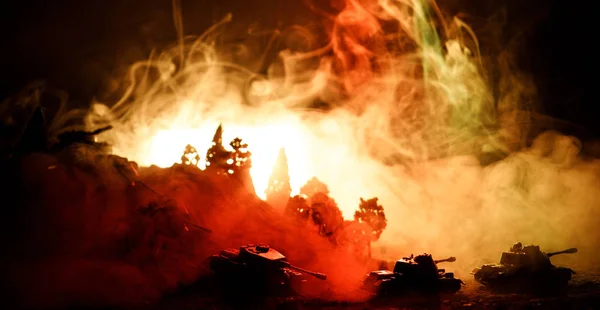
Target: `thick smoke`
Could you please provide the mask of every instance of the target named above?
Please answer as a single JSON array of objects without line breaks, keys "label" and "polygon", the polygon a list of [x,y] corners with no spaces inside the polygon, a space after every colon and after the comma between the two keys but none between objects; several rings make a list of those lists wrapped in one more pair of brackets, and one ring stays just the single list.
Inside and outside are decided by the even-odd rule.
[{"label": "thick smoke", "polygon": [[[526,244],[538,244],[548,251],[577,247],[581,250],[576,256],[553,259],[558,263],[569,262],[573,267],[587,269],[597,261],[592,250],[598,242],[599,234],[595,224],[598,212],[594,189],[598,184],[596,170],[598,166],[597,160],[580,157],[581,144],[576,138],[562,135],[556,132],[546,132],[536,138],[531,147],[512,154],[506,158],[483,168],[473,157],[453,157],[421,164],[398,185],[408,207],[396,216],[401,228],[391,229],[383,236],[382,247],[397,255],[406,250],[433,252],[443,256],[456,255],[460,260],[455,264],[460,267],[462,276],[468,277],[467,272],[479,264],[499,261],[499,253],[518,240]],[[396,240],[403,240],[400,245]]]},{"label": "thick smoke", "polygon": [[[176,150],[191,142],[202,150],[219,121],[232,133],[247,140],[254,150],[269,149],[265,166],[253,167],[258,196],[280,145],[288,149],[291,178],[294,190],[314,174],[328,184],[345,217],[351,217],[360,197],[378,196],[386,209],[390,223],[380,242],[392,260],[402,253],[424,251],[440,255],[456,255],[464,272],[484,260],[498,260],[499,252],[514,242],[536,243],[550,250],[573,246],[582,247],[581,259],[587,257],[585,249],[594,246],[598,234],[592,224],[594,176],[584,168],[595,164],[578,156],[581,142],[551,131],[539,136],[530,147],[525,148],[532,133],[536,134],[532,101],[534,89],[529,79],[514,68],[506,51],[485,57],[479,53],[480,44],[474,32],[461,19],[448,17],[431,1],[369,1],[347,0],[333,13],[318,12],[326,17],[326,44],[319,46],[320,38],[316,31],[298,26],[264,35],[263,44],[234,43],[228,35],[230,15],[199,38],[192,38],[133,68],[131,92],[110,109],[97,102],[88,118],[88,125],[95,126],[107,119],[117,126],[102,138],[115,146],[115,152],[145,165],[155,164],[150,137],[163,134],[175,141],[173,130],[193,130],[180,136]],[[275,40],[288,43],[263,73],[249,70],[258,59],[265,61],[265,50],[271,48]],[[255,128],[275,128],[286,135],[271,135]],[[504,158],[486,167],[481,164],[488,158]],[[168,166],[179,158],[174,156],[161,165]],[[328,109],[314,110],[315,103],[325,105]],[[498,57],[494,64],[488,57]]]},{"label": "thick smoke", "polygon": [[[267,243],[281,250],[292,263],[306,268],[327,272],[329,281],[298,288],[308,296],[340,300],[359,300],[367,296],[356,291],[361,277],[369,268],[353,257],[351,249],[335,247],[318,233],[296,226],[291,219],[284,218],[237,181],[203,172],[193,166],[179,165],[166,169],[156,167],[139,169],[139,175],[135,177],[135,164],[116,156],[107,157],[93,148],[82,146],[69,148],[56,155],[33,154],[20,158],[11,169],[3,169],[2,195],[11,198],[9,214],[4,221],[2,279],[11,289],[4,302],[11,307],[41,308],[75,306],[109,306],[140,307],[152,305],[164,295],[193,284],[201,277],[209,275],[207,258],[227,247],[235,248],[247,243]],[[207,232],[197,225],[213,230]]]},{"label": "thick smoke", "polygon": [[[132,84],[131,93],[111,110],[97,103],[88,120],[91,126],[110,115],[118,126],[103,138],[115,146],[116,152],[146,165],[154,163],[147,138],[170,129],[194,129],[193,134],[204,133],[203,141],[188,134],[179,144],[197,143],[201,150],[218,122],[222,122],[257,149],[270,149],[267,162],[272,162],[280,145],[288,149],[292,182],[295,189],[313,174],[325,181],[346,217],[350,217],[360,196],[377,196],[386,208],[390,224],[382,239],[389,251],[424,251],[463,257],[465,270],[481,259],[497,260],[498,251],[519,240],[555,249],[570,246],[590,247],[595,244],[597,233],[587,221],[595,208],[590,197],[595,179],[582,168],[593,164],[579,157],[580,141],[551,132],[539,136],[531,146],[524,149],[532,133],[536,134],[532,83],[512,65],[506,51],[484,57],[479,52],[480,44],[474,32],[460,19],[446,17],[435,4],[428,1],[366,1],[348,0],[334,13],[318,12],[326,16],[327,44],[321,46],[315,31],[297,26],[264,37],[262,48],[267,50],[277,39],[288,44],[263,74],[249,70],[257,59],[265,61],[263,50],[248,42],[232,44],[228,37],[230,15],[200,37],[166,51],[155,59],[137,65],[132,74],[146,73]],[[270,166],[253,168],[257,189],[263,188]],[[278,128],[287,135],[252,134],[252,128]],[[480,164],[487,158],[504,158],[486,168]],[[312,110],[315,103],[326,104],[327,112]],[[497,57],[493,68],[485,67],[493,63],[486,57]]]},{"label": "thick smoke", "polygon": [[[578,156],[580,142],[573,138],[550,132],[539,136],[529,148],[523,149],[535,128],[531,125],[533,89],[530,80],[513,67],[505,50],[496,56],[495,71],[484,65],[492,63],[479,52],[479,42],[473,31],[461,20],[445,16],[435,4],[427,1],[363,1],[348,0],[334,13],[326,13],[327,44],[318,47],[319,38],[314,31],[297,26],[265,36],[263,49],[268,49],[277,40],[289,43],[263,74],[248,70],[256,59],[264,60],[263,50],[248,42],[232,44],[228,38],[229,16],[200,37],[166,51],[155,59],[137,65],[132,74],[146,73],[132,84],[131,93],[111,110],[97,103],[89,119],[89,125],[97,125],[100,119],[116,120],[117,128],[103,138],[115,146],[115,152],[146,165],[155,163],[148,138],[172,129],[195,129],[194,136],[202,132],[204,141],[189,134],[177,146],[193,143],[202,150],[218,121],[231,126],[231,133],[246,139],[256,150],[269,149],[267,165],[252,168],[257,189],[263,189],[270,166],[280,145],[286,147],[289,155],[292,184],[295,189],[313,174],[326,182],[346,217],[350,218],[360,196],[377,196],[387,210],[390,224],[382,239],[387,248],[461,256],[466,269],[480,259],[497,260],[498,251],[519,240],[557,249],[568,246],[593,246],[597,233],[578,235],[594,208],[592,203],[574,203],[590,196],[583,193],[573,197],[575,189],[592,191],[594,178],[574,177],[584,165],[592,165]],[[275,136],[251,129],[256,127],[277,128],[286,135]],[[504,158],[486,168],[479,164],[487,158]],[[311,109],[316,103],[327,105],[326,112]]]},{"label": "thick smoke", "polygon": [[[294,191],[313,175],[326,183],[346,218],[351,217],[361,197],[377,197],[387,213],[388,225],[373,253],[390,261],[409,253],[426,252],[439,256],[457,256],[457,276],[469,278],[468,272],[482,262],[498,261],[500,253],[516,241],[538,244],[546,251],[578,246],[581,252],[572,257],[554,260],[585,268],[597,261],[590,251],[598,244],[597,162],[580,155],[582,144],[575,138],[550,131],[538,136],[528,148],[522,148],[530,131],[520,120],[532,117],[522,98],[530,98],[527,80],[503,63],[500,78],[491,79],[474,32],[458,19],[449,19],[430,1],[346,1],[333,13],[319,12],[326,17],[325,45],[315,29],[298,26],[266,33],[241,42],[233,35],[232,16],[228,16],[199,37],[182,37],[179,43],[132,67],[127,94],[116,104],[95,102],[86,117],[86,126],[92,130],[109,123],[115,127],[98,138],[113,145],[113,153],[139,164],[139,175],[131,176],[131,164],[116,156],[105,159],[87,148],[71,149],[56,156],[34,154],[20,161],[25,175],[18,183],[29,190],[14,200],[27,209],[11,229],[25,240],[14,249],[20,260],[9,267],[17,296],[28,294],[31,305],[95,304],[144,304],[193,281],[207,272],[201,262],[220,248],[252,242],[268,242],[282,250],[293,263],[328,273],[328,287],[307,293],[319,295],[325,292],[335,299],[363,298],[355,293],[358,281],[368,268],[353,259],[346,248],[336,248],[320,237],[302,232],[276,214],[260,199],[232,182],[215,178],[192,167],[175,165],[187,143],[205,151],[216,125],[222,122],[226,133],[247,140],[254,155],[252,173],[259,197],[280,146],[286,147]],[[187,221],[213,229],[210,235],[185,225]],[[265,52],[277,44],[282,51],[274,60]],[[481,164],[485,157],[503,158],[489,165]]]},{"label": "thick smoke", "polygon": [[[219,121],[225,125],[225,132],[246,139],[254,155],[253,177],[260,196],[279,146],[285,147],[290,155],[291,179],[295,190],[313,175],[328,183],[347,217],[351,215],[360,195],[374,195],[371,191],[389,182],[375,171],[386,169],[382,162],[408,166],[425,160],[457,155],[488,155],[506,151],[505,140],[513,139],[506,129],[514,127],[514,123],[506,124],[507,117],[498,117],[477,50],[477,41],[468,27],[456,20],[446,22],[435,6],[431,7],[427,2],[347,1],[341,10],[326,20],[326,43],[321,45],[316,31],[296,26],[260,38],[262,46],[252,41],[239,43],[229,16],[198,38],[188,38],[146,62],[136,64],[131,71],[131,86],[121,101],[111,106],[96,102],[87,118],[87,125],[94,128],[109,122],[115,126],[114,130],[103,135],[101,139],[112,144],[116,153],[146,165],[168,166],[180,159],[177,151],[190,142],[201,152],[208,147],[208,140]],[[265,73],[251,71],[257,58],[266,63],[266,54],[276,40],[281,51],[276,59],[270,59]],[[513,113],[506,102],[503,109]],[[437,28],[442,28],[444,35],[439,35]],[[314,109],[320,105],[328,109]],[[168,155],[164,149],[172,149]]]}]

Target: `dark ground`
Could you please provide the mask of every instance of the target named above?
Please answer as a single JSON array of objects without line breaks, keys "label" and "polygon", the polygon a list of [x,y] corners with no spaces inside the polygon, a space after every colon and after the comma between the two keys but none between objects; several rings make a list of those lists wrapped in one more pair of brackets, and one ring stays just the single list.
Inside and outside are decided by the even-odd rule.
[{"label": "dark ground", "polygon": [[182,292],[164,299],[158,307],[150,308],[154,310],[182,310],[211,309],[239,309],[243,308],[260,309],[344,309],[352,310],[367,309],[381,310],[386,309],[600,309],[600,273],[579,273],[574,276],[565,295],[541,296],[526,294],[500,294],[491,292],[473,280],[466,280],[466,286],[457,294],[440,296],[439,300],[432,298],[400,298],[374,299],[365,302],[343,303],[324,301],[293,299],[270,300],[263,303],[252,303],[245,300],[237,300],[241,304],[232,304],[231,299],[227,302],[218,301],[206,294],[206,289],[199,286],[187,289]]}]

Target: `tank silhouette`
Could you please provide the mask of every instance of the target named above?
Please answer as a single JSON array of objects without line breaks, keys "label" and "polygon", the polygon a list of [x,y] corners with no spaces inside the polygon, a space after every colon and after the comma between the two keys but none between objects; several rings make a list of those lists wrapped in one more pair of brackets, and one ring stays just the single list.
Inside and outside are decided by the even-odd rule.
[{"label": "tank silhouette", "polygon": [[464,282],[454,276],[453,272],[446,272],[445,269],[439,269],[436,264],[444,262],[453,262],[457,259],[453,257],[440,260],[434,260],[430,254],[420,254],[416,256],[404,257],[396,262],[392,271],[386,270],[371,271],[363,282],[363,289],[381,296],[390,295],[398,295],[409,292],[444,293],[454,293],[460,290]]},{"label": "tank silhouette", "polygon": [[540,250],[539,246],[534,245],[530,245],[523,247],[519,241],[507,252],[503,252],[499,264],[486,264],[474,269],[472,273],[476,281],[489,287],[494,289],[511,290],[532,290],[561,289],[566,287],[571,277],[575,272],[570,268],[554,266],[550,261],[550,257],[561,254],[577,253],[577,248],[572,248],[556,252],[545,253]]},{"label": "tank silhouette", "polygon": [[256,294],[260,293],[275,294],[294,294],[295,288],[308,280],[306,274],[321,280],[326,280],[326,275],[321,273],[310,271],[290,264],[285,256],[268,245],[262,244],[250,244],[239,247],[239,249],[224,249],[218,254],[214,255],[209,258],[209,266],[220,279],[228,290],[233,290],[240,289],[247,293]]},{"label": "tank silhouette", "polygon": [[109,125],[90,132],[79,130],[71,131],[67,131],[60,134],[57,137],[58,142],[57,142],[50,147],[50,152],[58,152],[71,145],[77,143],[81,144],[85,144],[108,150],[111,147],[106,143],[100,142],[96,142],[96,136],[104,132],[112,129],[113,125]]}]

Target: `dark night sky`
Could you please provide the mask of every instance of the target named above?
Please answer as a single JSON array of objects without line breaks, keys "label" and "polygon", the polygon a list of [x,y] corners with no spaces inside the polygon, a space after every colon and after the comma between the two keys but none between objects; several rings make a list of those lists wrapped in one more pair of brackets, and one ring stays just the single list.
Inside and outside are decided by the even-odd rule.
[{"label": "dark night sky", "polygon": [[[0,12],[2,45],[0,59],[0,98],[16,92],[27,83],[35,79],[45,79],[53,86],[65,89],[78,101],[88,102],[92,96],[102,94],[109,78],[123,72],[132,62],[146,58],[151,48],[158,44],[172,42],[176,39],[173,25],[170,0],[85,0],[55,0],[51,1],[31,0],[7,0],[0,3]],[[579,124],[585,128],[589,137],[600,137],[600,125],[596,124],[597,112],[594,91],[593,79],[596,62],[592,27],[594,11],[582,0],[494,0],[490,1],[470,0],[439,0],[439,4],[449,12],[463,12],[469,14],[475,25],[502,7],[506,8],[508,24],[503,28],[505,42],[520,33],[518,65],[534,78],[538,88],[543,113]],[[251,23],[259,19],[268,24],[280,19],[289,24],[306,22],[318,18],[309,13],[299,0],[258,0],[252,1],[218,0],[182,0],[184,11],[184,23],[187,34],[198,34],[227,12],[232,12],[236,23]]]}]

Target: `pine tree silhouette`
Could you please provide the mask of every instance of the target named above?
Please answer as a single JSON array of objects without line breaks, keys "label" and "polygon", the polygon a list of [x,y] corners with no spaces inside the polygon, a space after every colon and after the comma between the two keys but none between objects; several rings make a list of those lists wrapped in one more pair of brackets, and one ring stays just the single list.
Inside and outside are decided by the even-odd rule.
[{"label": "pine tree silhouette", "polygon": [[284,209],[290,197],[291,190],[287,159],[284,148],[281,148],[274,167],[270,176],[268,186],[265,191],[266,197],[266,201],[274,207],[281,210]]},{"label": "pine tree silhouette", "polygon": [[187,165],[191,165],[198,166],[198,165],[200,161],[200,156],[197,151],[196,148],[189,144],[185,147],[183,154],[181,158],[182,164]]},{"label": "pine tree silhouette", "polygon": [[233,160],[230,152],[225,149],[222,143],[222,135],[223,129],[220,123],[214,135],[211,147],[208,149],[206,157],[206,170],[215,172],[219,174],[230,174],[233,164]]},{"label": "pine tree silhouette", "polygon": [[232,162],[230,170],[232,171],[233,176],[239,179],[242,183],[245,188],[251,193],[255,194],[255,190],[252,178],[250,174],[251,162],[251,157],[252,153],[248,149],[248,144],[242,143],[242,139],[238,137],[229,142],[234,151],[230,154],[231,156]]},{"label": "pine tree silhouette", "polygon": [[230,145],[234,150],[231,157],[233,159],[232,168],[234,172],[243,169],[247,169],[251,168],[251,159],[252,153],[248,149],[248,144],[242,142],[241,138],[237,137],[230,142]]}]

